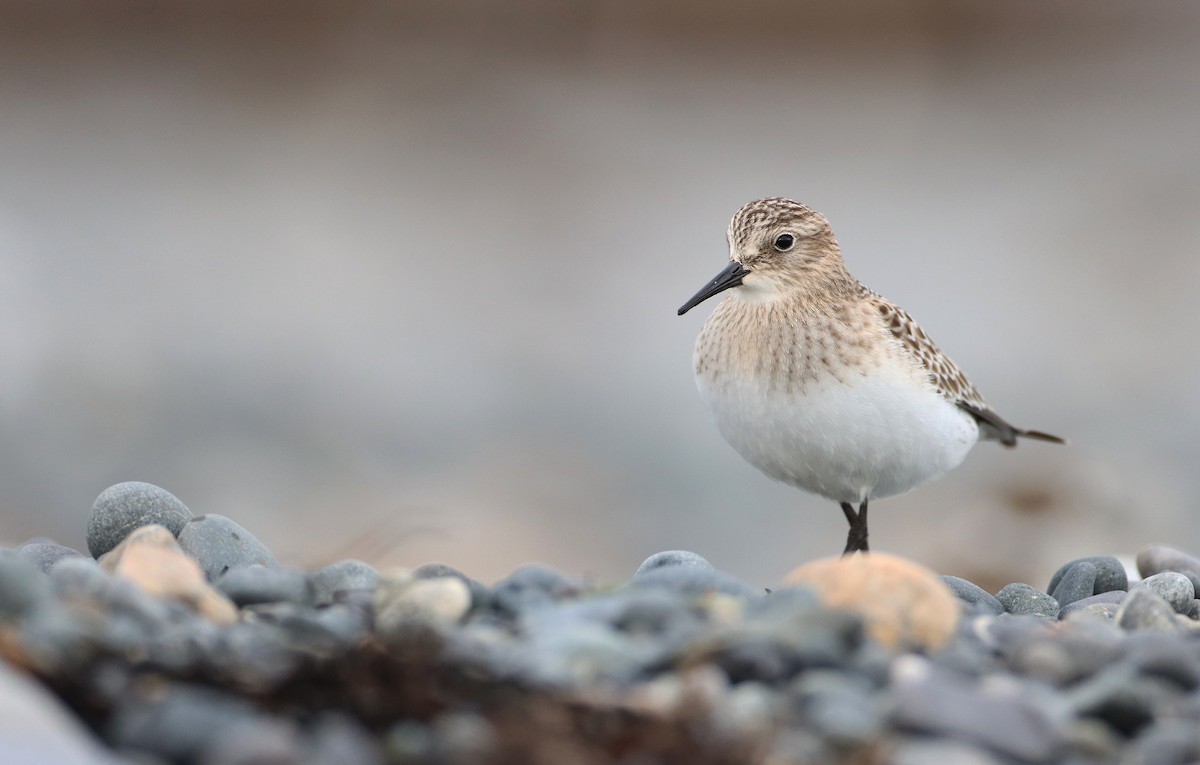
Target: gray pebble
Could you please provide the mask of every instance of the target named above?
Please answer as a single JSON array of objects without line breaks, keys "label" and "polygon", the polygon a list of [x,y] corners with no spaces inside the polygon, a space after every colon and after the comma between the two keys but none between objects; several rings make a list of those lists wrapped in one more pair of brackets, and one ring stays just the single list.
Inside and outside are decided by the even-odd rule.
[{"label": "gray pebble", "polygon": [[1169,603],[1151,589],[1141,586],[1134,586],[1120,606],[1115,618],[1119,626],[1128,630],[1139,630],[1148,629],[1169,632],[1180,632],[1182,628],[1176,619],[1176,613]]},{"label": "gray pebble", "polygon": [[[19,637],[23,653],[35,666],[48,675],[57,674],[69,676],[86,667],[98,654],[105,641],[102,632],[104,625],[95,612],[77,608],[42,608],[36,610],[23,621]],[[146,633],[139,631],[138,639],[143,641]]]},{"label": "gray pebble", "polygon": [[1005,607],[997,598],[969,581],[958,577],[948,575],[941,577],[958,598],[969,606],[972,611],[997,615],[1005,613]]},{"label": "gray pebble", "polygon": [[215,587],[239,606],[260,603],[285,601],[300,604],[312,603],[311,585],[305,572],[297,569],[268,567],[256,564],[231,568],[215,582]]},{"label": "gray pebble", "polygon": [[383,756],[379,745],[369,731],[365,729],[362,723],[346,714],[326,710],[304,726],[305,750],[307,762],[315,764],[334,763],[338,765],[383,765]]},{"label": "gray pebble", "polygon": [[86,536],[89,553],[96,559],[117,546],[132,530],[146,525],[157,524],[165,527],[178,537],[185,524],[192,518],[192,512],[176,497],[160,487],[145,482],[127,482],[114,485],[103,491],[96,499],[92,507],[88,522]]},{"label": "gray pebble", "polygon": [[173,762],[203,762],[208,751],[219,749],[220,741],[236,737],[243,741],[254,740],[257,730],[273,737],[272,727],[278,723],[257,712],[250,703],[229,693],[210,688],[177,682],[167,687],[166,692],[132,697],[118,709],[109,722],[106,739],[116,747],[151,754]]},{"label": "gray pebble", "polygon": [[1076,714],[1101,720],[1125,736],[1132,736],[1153,720],[1156,708],[1173,697],[1180,700],[1182,696],[1177,685],[1165,679],[1152,676],[1140,675],[1133,665],[1121,662],[1113,664],[1066,691],[1064,697]]},{"label": "gray pebble", "polygon": [[1200,558],[1188,554],[1174,548],[1162,545],[1153,545],[1142,549],[1136,556],[1136,564],[1140,575],[1144,578],[1166,571],[1174,571],[1185,574],[1192,581],[1194,586],[1200,591]]},{"label": "gray pebble", "polygon": [[1200,761],[1200,729],[1193,720],[1165,719],[1156,721],[1131,742],[1122,762],[1152,765],[1189,765]]},{"label": "gray pebble", "polygon": [[847,749],[865,745],[878,737],[884,725],[883,709],[873,687],[859,676],[841,671],[815,669],[802,673],[790,689],[791,694],[797,698],[804,719],[837,747]]},{"label": "gray pebble", "polygon": [[920,736],[901,736],[888,760],[889,765],[1007,765],[1011,761],[1001,759],[990,752],[975,745],[950,739],[937,739]]},{"label": "gray pebble", "polygon": [[1011,583],[1002,588],[996,595],[997,600],[1002,603],[1007,613],[1014,615],[1032,615],[1050,617],[1057,617],[1059,605],[1054,598],[1025,583]]},{"label": "gray pebble", "polygon": [[676,566],[695,567],[710,570],[714,568],[711,563],[701,556],[693,552],[682,550],[672,550],[655,553],[645,560],[639,567],[634,575],[636,577],[647,572],[664,567]]},{"label": "gray pebble", "polygon": [[404,720],[391,726],[384,737],[384,750],[390,761],[400,763],[424,763],[433,761],[434,735],[428,726],[412,720]]},{"label": "gray pebble", "polygon": [[194,517],[177,534],[179,543],[184,552],[199,562],[208,580],[213,582],[232,568],[257,564],[270,567],[278,567],[278,562],[270,550],[249,532],[227,517],[215,513]]},{"label": "gray pebble", "polygon": [[379,573],[367,563],[358,560],[348,559],[331,564],[308,575],[312,590],[313,603],[317,606],[326,606],[338,601],[341,594],[356,590],[373,591],[379,580]]},{"label": "gray pebble", "polygon": [[439,756],[439,762],[469,763],[482,761],[497,749],[497,738],[491,724],[481,715],[466,711],[444,713],[437,718],[431,726]]},{"label": "gray pebble", "polygon": [[701,596],[713,592],[717,592],[749,599],[760,597],[762,593],[730,575],[715,569],[707,569],[697,566],[668,566],[649,570],[634,577],[627,585],[632,588],[661,588],[692,597]]},{"label": "gray pebble", "polygon": [[1085,611],[1096,605],[1114,606],[1110,609],[1092,609],[1088,612],[1094,614],[1111,612],[1115,614],[1116,608],[1126,597],[1126,591],[1114,590],[1101,593],[1077,600],[1061,607],[1058,614],[1058,619],[1065,619],[1073,613]]},{"label": "gray pebble", "polygon": [[892,696],[892,722],[903,729],[944,735],[978,744],[1010,757],[1033,762],[1051,761],[1064,741],[1067,718],[1038,684],[1012,678],[1010,683],[993,686],[970,682],[913,657],[913,661],[905,661],[899,671]]},{"label": "gray pebble", "polygon": [[196,765],[288,765],[304,763],[344,762],[350,765],[350,760],[315,759],[312,743],[301,740],[297,726],[293,723],[264,717],[256,721],[254,725],[232,725],[205,745]]},{"label": "gray pebble", "polygon": [[1052,577],[1046,591],[1053,594],[1061,580],[1072,568],[1081,563],[1090,563],[1096,568],[1094,591],[1088,596],[1112,591],[1128,589],[1128,577],[1123,563],[1116,557],[1109,555],[1095,555],[1080,558],[1070,561],[1059,568]]},{"label": "gray pebble", "polygon": [[83,553],[68,547],[49,541],[32,541],[24,544],[18,549],[18,553],[38,566],[43,573],[48,573],[59,561],[65,558],[86,558]]},{"label": "gray pebble", "polygon": [[1160,596],[1174,609],[1176,613],[1187,614],[1191,609],[1196,592],[1191,580],[1186,575],[1172,571],[1165,571],[1147,577],[1140,583]]},{"label": "gray pebble", "polygon": [[1051,596],[1058,602],[1060,607],[1090,597],[1098,591],[1096,585],[1098,569],[1092,562],[1082,561],[1073,565],[1062,575],[1057,584],[1050,592]]},{"label": "gray pebble", "polygon": [[0,555],[0,620],[19,619],[40,606],[44,605],[52,598],[53,590],[49,579],[36,565],[27,558],[10,550],[1,550]]},{"label": "gray pebble", "polygon": [[496,610],[503,614],[514,616],[529,608],[547,605],[564,599],[576,597],[582,590],[581,585],[556,569],[540,564],[528,564],[515,570],[507,577],[496,583],[491,590],[491,600]]},{"label": "gray pebble", "polygon": [[1200,658],[1189,644],[1168,633],[1148,630],[1130,633],[1124,643],[1125,660],[1141,674],[1170,680],[1178,685],[1183,691],[1190,692],[1200,687]]}]

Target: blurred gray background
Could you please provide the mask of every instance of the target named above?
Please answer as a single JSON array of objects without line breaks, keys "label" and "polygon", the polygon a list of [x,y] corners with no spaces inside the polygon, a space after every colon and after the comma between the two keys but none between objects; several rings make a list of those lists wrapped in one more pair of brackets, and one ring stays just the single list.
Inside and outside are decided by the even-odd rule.
[{"label": "blurred gray background", "polygon": [[1094,553],[1130,554],[1151,541],[1200,551],[1200,374],[1195,297],[1200,278],[1200,5],[1187,2],[738,2],[26,2],[0,4],[0,545],[44,535],[79,548],[93,497],[118,480],[147,480],[171,490],[195,511],[231,515],[292,564],[315,565],[351,555],[385,566],[447,561],[488,582],[534,560],[604,583],[621,582],[651,552],[687,547],[749,582],[770,587],[798,562],[841,551],[846,525],[837,506],[762,477],[720,440],[696,397],[690,370],[691,345],[711,305],[677,318],[674,310],[724,265],[727,219],[748,199],[779,194],[801,199],[831,218],[853,273],[912,312],[1009,420],[1070,437],[1069,449],[1030,442],[1013,452],[985,443],[944,480],[872,506],[873,545],[990,586],[1021,579],[1038,585],[1067,558]]}]

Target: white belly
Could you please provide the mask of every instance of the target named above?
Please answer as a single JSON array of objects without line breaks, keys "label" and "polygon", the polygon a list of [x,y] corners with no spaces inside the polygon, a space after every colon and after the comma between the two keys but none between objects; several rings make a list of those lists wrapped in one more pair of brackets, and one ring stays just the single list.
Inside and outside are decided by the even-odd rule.
[{"label": "white belly", "polygon": [[802,392],[771,391],[754,379],[724,376],[718,386],[702,375],[696,377],[700,393],[723,437],[750,463],[773,478],[839,502],[859,503],[863,500],[900,494],[939,476],[960,463],[978,439],[978,428],[973,418],[932,390],[914,386],[911,378],[898,371],[889,375],[887,366],[875,368],[870,375],[857,377],[847,384],[830,377],[807,384]]}]

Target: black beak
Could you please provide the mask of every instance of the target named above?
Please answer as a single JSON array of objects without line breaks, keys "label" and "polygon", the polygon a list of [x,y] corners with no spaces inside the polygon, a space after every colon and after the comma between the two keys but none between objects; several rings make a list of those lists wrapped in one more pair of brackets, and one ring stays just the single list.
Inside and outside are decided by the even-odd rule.
[{"label": "black beak", "polygon": [[682,315],[703,301],[725,290],[741,285],[744,277],[751,272],[736,261],[730,261],[729,265],[682,306],[678,311],[678,315]]}]

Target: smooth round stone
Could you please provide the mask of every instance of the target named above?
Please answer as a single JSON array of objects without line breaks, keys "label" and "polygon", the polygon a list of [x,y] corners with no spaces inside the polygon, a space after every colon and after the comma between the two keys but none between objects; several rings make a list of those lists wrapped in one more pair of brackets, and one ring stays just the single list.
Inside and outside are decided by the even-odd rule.
[{"label": "smooth round stone", "polygon": [[1177,613],[1185,614],[1190,611],[1196,592],[1191,580],[1186,575],[1173,571],[1164,571],[1145,578],[1139,585],[1146,587],[1162,597],[1173,609]]},{"label": "smooth round stone", "polygon": [[527,682],[555,687],[585,687],[598,683],[628,683],[641,676],[647,665],[661,657],[661,652],[603,624],[592,622],[582,621],[576,624],[543,631],[531,636],[531,640],[519,647],[524,660],[518,674]]},{"label": "smooth round stone", "polygon": [[177,534],[181,548],[189,555],[198,561],[208,580],[214,581],[231,569],[241,566],[260,565],[274,568],[280,565],[270,550],[248,531],[227,517],[212,513],[192,518]]},{"label": "smooth round stone", "polygon": [[311,586],[306,573],[297,569],[268,567],[257,564],[232,568],[216,581],[215,587],[239,606],[261,603],[284,602],[307,604],[312,600]]},{"label": "smooth round stone", "polygon": [[405,578],[394,578],[385,574],[380,580],[374,595],[376,631],[383,636],[396,634],[415,622],[445,626],[453,625],[462,619],[471,607],[471,595],[468,587],[460,578],[448,577],[414,580],[409,576]]},{"label": "smooth round stone", "polygon": [[1192,763],[1200,762],[1200,730],[1194,720],[1160,719],[1155,722],[1139,735],[1129,746],[1122,762],[1170,765],[1188,765]]},{"label": "smooth round stone", "polygon": [[883,553],[867,553],[817,560],[801,566],[787,576],[784,583],[789,586],[805,586],[813,589],[828,607],[856,612],[863,618],[868,632],[884,645],[935,649],[945,644],[954,633],[960,614],[959,600],[941,578],[924,567],[900,557]]},{"label": "smooth round stone", "polygon": [[1144,675],[1152,675],[1176,682],[1183,691],[1190,692],[1200,687],[1200,657],[1188,643],[1168,633],[1152,631],[1141,631],[1130,634],[1125,642],[1125,659]]},{"label": "smooth round stone", "polygon": [[529,564],[520,567],[492,587],[491,594],[492,602],[502,614],[516,615],[529,608],[542,606],[579,595],[582,589],[580,585],[558,570],[539,564]]},{"label": "smooth round stone", "polygon": [[1007,613],[1014,615],[1032,615],[1056,618],[1059,610],[1059,604],[1054,598],[1038,590],[1030,585],[1022,583],[1010,583],[1000,590],[996,596],[1003,605]]},{"label": "smooth round stone", "polygon": [[1133,736],[1154,719],[1156,708],[1164,701],[1179,694],[1178,688],[1165,679],[1148,676],[1140,676],[1132,665],[1121,662],[1113,664],[1071,688],[1064,697],[1077,715],[1100,719],[1125,736]]},{"label": "smooth round stone", "polygon": [[693,552],[681,550],[670,550],[656,553],[645,560],[635,572],[634,577],[656,569],[673,566],[696,567],[709,570],[714,568],[711,563],[701,556]]},{"label": "smooth round stone", "polygon": [[383,741],[385,753],[392,762],[405,763],[433,762],[434,735],[428,726],[414,720],[403,720],[391,726],[385,735]]},{"label": "smooth round stone", "polygon": [[1092,562],[1082,561],[1071,566],[1050,592],[1051,596],[1061,607],[1082,599],[1090,597],[1098,591],[1096,584],[1098,569]]},{"label": "smooth round stone", "polygon": [[89,553],[96,558],[113,549],[136,528],[153,524],[164,526],[177,536],[194,514],[176,497],[160,487],[145,482],[124,482],[112,486],[102,492],[96,499],[92,507],[88,522],[86,536]]},{"label": "smooth round stone", "polygon": [[1111,623],[1079,623],[1067,621],[1027,635],[1002,653],[1009,659],[1009,666],[1024,675],[1060,686],[1065,686],[1090,676],[1121,658],[1128,635]]},{"label": "smooth round stone", "polygon": [[1117,624],[1127,630],[1158,630],[1172,633],[1181,632],[1183,628],[1176,619],[1176,612],[1166,600],[1149,588],[1140,586],[1133,586],[1120,606],[1115,616]]},{"label": "smooth round stone", "polygon": [[176,682],[169,686],[164,693],[132,697],[117,710],[108,723],[106,739],[116,747],[152,754],[171,762],[202,762],[205,755],[219,740],[245,735],[257,728],[266,730],[271,721],[257,712],[251,703],[224,691]]},{"label": "smooth round stone", "polygon": [[471,609],[478,609],[487,605],[490,601],[490,590],[485,584],[467,575],[455,567],[440,563],[431,563],[420,566],[411,573],[415,579],[426,579],[446,577],[453,577],[462,580],[470,590],[472,602]]},{"label": "smooth round stone", "polygon": [[17,553],[9,550],[2,550],[0,554],[0,621],[8,619],[19,619],[36,608],[53,600],[53,589],[49,579],[33,562]]},{"label": "smooth round stone", "polygon": [[17,551],[20,555],[37,565],[42,572],[47,573],[61,560],[65,558],[86,558],[83,553],[68,547],[49,541],[34,541],[23,544]]},{"label": "smooth round stone", "polygon": [[1166,571],[1174,571],[1187,574],[1200,575],[1200,558],[1171,547],[1163,545],[1150,545],[1139,551],[1136,557],[1136,563],[1139,574],[1144,578]]},{"label": "smooth round stone", "polygon": [[113,579],[95,560],[87,557],[75,558],[67,557],[58,562],[49,573],[49,579],[57,595],[64,599],[74,598],[96,600],[101,600],[112,585]]},{"label": "smooth round stone", "polygon": [[[1123,601],[1127,594],[1124,590],[1112,590],[1074,601],[1060,608],[1058,615],[1059,620],[1069,618],[1072,614],[1085,612],[1095,615],[1104,613],[1111,617],[1115,612],[1117,607]],[[1111,608],[1103,608],[1097,609],[1093,606],[1111,606]]]},{"label": "smooth round stone", "polygon": [[1108,555],[1096,555],[1083,557],[1070,561],[1059,568],[1051,578],[1046,592],[1053,594],[1063,578],[1072,568],[1081,563],[1088,563],[1095,567],[1096,573],[1093,592],[1088,593],[1087,596],[1113,591],[1128,589],[1128,579],[1124,564],[1116,557]]},{"label": "smooth round stone", "polygon": [[975,745],[949,739],[930,738],[922,736],[900,737],[888,759],[889,765],[1007,765],[1007,761],[1002,761],[999,757]]},{"label": "smooth round stone", "polygon": [[256,721],[254,725],[234,725],[220,736],[216,736],[205,746],[197,765],[244,765],[334,762],[352,764],[351,760],[317,758],[311,742],[301,740],[297,725],[277,719],[263,718]]},{"label": "smooth round stone", "polygon": [[1003,605],[997,598],[968,580],[953,576],[943,575],[942,579],[956,596],[969,607],[969,610],[997,615],[1005,613],[1005,609]]},{"label": "smooth round stone", "polygon": [[627,586],[633,589],[663,589],[689,597],[699,597],[714,593],[718,593],[750,600],[759,598],[761,593],[738,579],[724,572],[699,566],[664,566],[645,571],[631,579]]},{"label": "smooth round stone", "polygon": [[1058,752],[1064,739],[1069,718],[1061,708],[1062,704],[1038,683],[1007,677],[1006,682],[987,684],[962,678],[915,656],[905,656],[897,660],[894,670],[891,722],[900,729],[937,734],[975,743],[1023,762],[1050,762]]},{"label": "smooth round stone", "polygon": [[339,765],[383,765],[384,761],[379,743],[360,721],[347,714],[331,711],[319,713],[315,720],[306,722],[303,728],[305,744],[303,761],[310,763],[335,763]]},{"label": "smooth round stone", "polygon": [[481,762],[496,750],[498,742],[495,731],[487,719],[477,713],[466,711],[452,711],[441,714],[434,722],[432,728],[440,756],[437,761],[458,763]]},{"label": "smooth round stone", "polygon": [[379,573],[367,563],[352,558],[334,563],[310,573],[308,578],[312,588],[313,604],[319,607],[329,605],[338,601],[341,594],[355,590],[364,590],[373,591],[380,579]]}]

